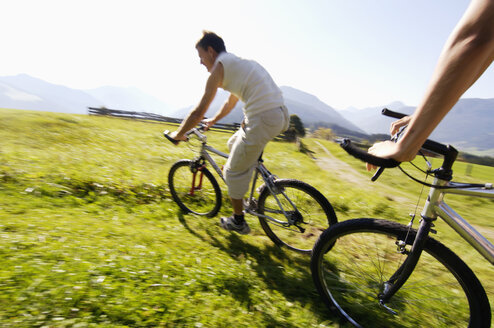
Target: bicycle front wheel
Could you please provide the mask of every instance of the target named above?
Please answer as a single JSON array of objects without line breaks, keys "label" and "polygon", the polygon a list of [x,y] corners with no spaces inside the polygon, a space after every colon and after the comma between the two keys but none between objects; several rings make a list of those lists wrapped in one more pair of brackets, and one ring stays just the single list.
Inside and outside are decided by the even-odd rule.
[{"label": "bicycle front wheel", "polygon": [[220,188],[216,180],[209,170],[203,166],[196,167],[195,162],[190,160],[180,160],[173,165],[170,170],[168,176],[168,181],[171,194],[174,200],[185,213],[191,213],[211,217],[215,216],[218,212],[221,206],[222,197]]},{"label": "bicycle front wheel", "polygon": [[311,269],[314,282],[318,291],[330,309],[338,313],[357,327],[402,327],[490,327],[491,313],[488,299],[482,285],[468,266],[456,255],[444,245],[429,237],[416,268],[402,288],[384,305],[380,304],[378,296],[383,290],[385,282],[395,273],[407,256],[402,247],[399,252],[396,241],[405,241],[407,245],[411,245],[415,239],[416,231],[400,224],[384,220],[368,219],[356,219],[338,223],[323,233],[314,247],[311,262]]},{"label": "bicycle front wheel", "polygon": [[279,179],[274,182],[274,189],[272,193],[268,187],[264,187],[259,197],[258,205],[258,209],[260,224],[267,235],[276,245],[288,247],[290,249],[304,253],[311,253],[314,244],[321,233],[329,226],[337,222],[337,218],[333,208],[329,202],[318,190],[306,183],[301,181],[289,179]]}]

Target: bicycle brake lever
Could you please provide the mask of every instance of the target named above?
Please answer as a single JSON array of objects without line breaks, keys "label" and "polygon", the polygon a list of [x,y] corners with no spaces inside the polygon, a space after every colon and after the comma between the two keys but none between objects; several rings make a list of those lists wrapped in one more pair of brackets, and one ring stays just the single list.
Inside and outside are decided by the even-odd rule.
[{"label": "bicycle brake lever", "polygon": [[384,169],[383,167],[379,167],[375,174],[372,176],[371,181],[373,182],[377,180],[382,173],[383,173]]},{"label": "bicycle brake lever", "polygon": [[394,134],[391,136],[390,140],[394,142],[397,142],[402,136],[404,132],[407,127],[407,125],[400,127],[398,131]]}]

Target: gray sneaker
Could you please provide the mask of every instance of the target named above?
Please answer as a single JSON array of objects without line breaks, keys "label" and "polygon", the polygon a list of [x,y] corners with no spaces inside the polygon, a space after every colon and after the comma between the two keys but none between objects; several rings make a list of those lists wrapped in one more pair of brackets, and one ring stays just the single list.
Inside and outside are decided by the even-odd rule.
[{"label": "gray sneaker", "polygon": [[232,216],[231,216],[227,218],[222,217],[220,220],[221,227],[229,231],[234,231],[240,234],[241,234],[245,235],[250,233],[250,228],[247,223],[248,222],[244,221],[240,224],[237,224],[234,219],[232,214]]}]

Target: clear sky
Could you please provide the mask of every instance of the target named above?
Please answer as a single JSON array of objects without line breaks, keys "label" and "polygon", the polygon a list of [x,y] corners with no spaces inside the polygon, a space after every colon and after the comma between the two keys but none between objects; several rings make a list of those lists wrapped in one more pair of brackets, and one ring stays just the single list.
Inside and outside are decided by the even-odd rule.
[{"label": "clear sky", "polygon": [[[331,106],[340,109],[353,106],[358,108],[383,105],[399,99],[408,105],[417,105],[429,80],[440,52],[448,36],[468,5],[468,0],[188,0],[157,1],[148,0],[0,0],[1,27],[0,76],[14,75],[24,73],[57,84],[80,89],[87,89],[108,85],[127,87],[134,86],[159,98],[175,108],[179,108],[198,103],[208,74],[200,63],[194,46],[204,29],[212,30],[224,38],[228,50],[242,57],[256,60],[266,67],[278,84],[291,86],[313,94]],[[493,65],[464,97],[494,98],[494,69]]]}]

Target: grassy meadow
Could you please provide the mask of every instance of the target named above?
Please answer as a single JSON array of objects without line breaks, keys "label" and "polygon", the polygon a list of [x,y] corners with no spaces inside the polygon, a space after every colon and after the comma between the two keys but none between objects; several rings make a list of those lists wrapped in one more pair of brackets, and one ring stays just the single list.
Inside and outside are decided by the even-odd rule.
[{"label": "grassy meadow", "polygon": [[[219,228],[219,216],[213,219],[181,214],[171,198],[167,184],[168,169],[177,159],[194,157],[195,144],[170,145],[161,134],[164,129],[175,129],[173,125],[105,117],[0,109],[0,327],[340,327],[337,318],[325,308],[315,290],[310,274],[309,257],[277,248],[264,234],[255,217],[247,217],[253,233],[244,237]],[[265,165],[280,178],[296,178],[311,184],[323,193],[333,205],[340,221],[356,217],[381,217],[407,223],[409,213],[414,211],[422,188],[397,170],[388,170],[373,184],[362,163],[350,157],[334,143],[307,138],[302,141],[313,152],[314,159],[298,150],[295,144],[271,142],[265,152]],[[493,267],[442,222],[437,222],[438,238],[457,253],[478,275],[494,305]],[[447,202],[466,217],[492,241],[494,237],[494,201],[486,199],[453,198]],[[454,167],[457,181],[494,182],[494,168],[458,163]],[[210,131],[207,138],[213,146],[225,151],[229,133]],[[337,160],[345,165],[336,169],[322,160],[327,156],[322,146]],[[230,215],[225,185],[220,182],[226,199],[219,215]],[[406,169],[418,177],[424,176],[405,163]],[[418,214],[426,195],[422,193]]]}]

